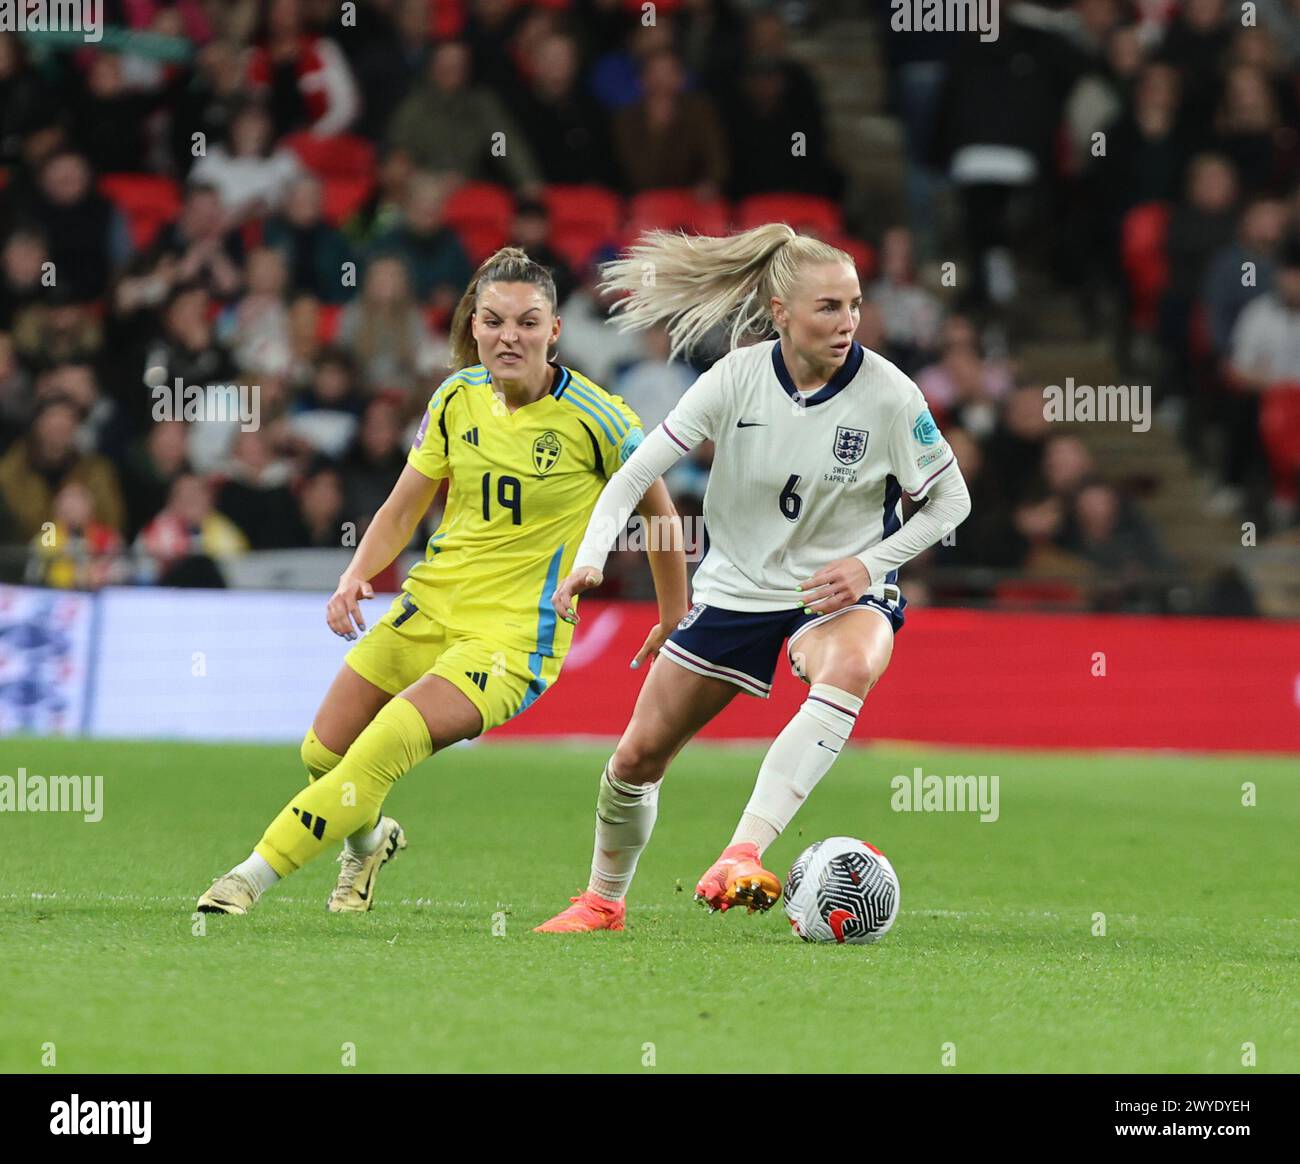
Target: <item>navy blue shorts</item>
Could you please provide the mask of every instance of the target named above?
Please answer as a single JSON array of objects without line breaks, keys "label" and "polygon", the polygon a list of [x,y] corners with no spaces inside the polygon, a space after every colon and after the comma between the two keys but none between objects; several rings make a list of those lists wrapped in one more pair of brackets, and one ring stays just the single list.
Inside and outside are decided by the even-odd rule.
[{"label": "navy blue shorts", "polygon": [[895,634],[903,627],[906,600],[896,586],[888,585],[862,596],[855,605],[828,615],[814,615],[798,609],[764,612],[737,611],[696,603],[663,645],[662,654],[690,671],[732,683],[746,693],[766,699],[770,692],[781,645],[788,639],[787,657],[796,676],[807,682],[793,656],[794,643],[802,633],[861,606],[875,610],[888,620]]}]

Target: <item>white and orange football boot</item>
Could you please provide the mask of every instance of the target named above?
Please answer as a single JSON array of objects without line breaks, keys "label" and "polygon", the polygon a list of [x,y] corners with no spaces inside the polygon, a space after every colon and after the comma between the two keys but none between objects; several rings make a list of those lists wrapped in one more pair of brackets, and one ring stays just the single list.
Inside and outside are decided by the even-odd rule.
[{"label": "white and orange football boot", "polygon": [[751,842],[743,842],[726,847],[716,862],[701,878],[695,890],[695,900],[708,908],[710,912],[725,911],[737,905],[746,905],[749,913],[765,911],[778,901],[782,892],[780,879],[762,866],[756,845]]},{"label": "white and orange football boot", "polygon": [[626,914],[625,901],[613,901],[602,897],[589,890],[569,900],[573,903],[562,912],[535,928],[533,932],[546,933],[576,933],[600,930],[623,931]]}]

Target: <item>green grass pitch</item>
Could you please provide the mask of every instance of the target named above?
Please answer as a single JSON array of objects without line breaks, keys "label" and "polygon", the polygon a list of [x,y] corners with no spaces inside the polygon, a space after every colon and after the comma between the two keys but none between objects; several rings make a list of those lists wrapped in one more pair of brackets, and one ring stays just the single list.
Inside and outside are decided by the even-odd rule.
[{"label": "green grass pitch", "polygon": [[[387,807],[406,826],[411,847],[382,873],[371,914],[333,917],[323,907],[337,866],[326,857],[271,890],[248,918],[206,917],[206,935],[194,934],[193,903],[212,877],[243,857],[303,778],[295,748],[9,739],[2,771],[104,776],[104,819],[92,825],[68,814],[0,814],[0,1070],[7,1072],[1074,1072],[1279,1072],[1300,1070],[1300,906],[1296,870],[1300,793],[1294,759],[984,752],[900,744],[849,749],[768,856],[781,875],[806,843],[834,833],[868,838],[892,858],[901,879],[903,908],[892,932],[874,947],[821,947],[796,941],[779,906],[767,915],[709,915],[690,900],[694,882],[726,840],[752,785],[761,749],[690,745],[668,775],[657,830],[633,886],[626,933],[556,937],[529,932],[586,883],[597,777],[607,749],[591,745],[482,743],[445,752],[402,780]],[[971,814],[890,811],[890,778],[923,770],[999,777],[1000,820],[982,824]],[[1241,804],[1245,782],[1255,784],[1256,806]],[[55,1068],[40,1063],[46,1043],[55,1044]],[[1256,1065],[1243,1064],[1243,1044],[1253,1044]]]}]

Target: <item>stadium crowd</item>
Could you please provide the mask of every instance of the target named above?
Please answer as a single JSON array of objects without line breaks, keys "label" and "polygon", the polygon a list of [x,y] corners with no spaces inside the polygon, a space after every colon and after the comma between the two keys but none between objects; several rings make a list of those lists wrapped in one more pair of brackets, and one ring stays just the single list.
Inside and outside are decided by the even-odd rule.
[{"label": "stadium crowd", "polygon": [[[1121,350],[1159,353],[1166,409],[1182,416],[1187,442],[1222,475],[1224,505],[1266,486],[1277,526],[1294,521],[1300,428],[1300,276],[1296,61],[1300,54],[1300,1],[1259,0],[1259,29],[1223,0],[1004,4],[999,38],[893,31],[884,19],[878,32],[907,154],[907,222],[844,221],[849,179],[832,154],[822,92],[811,71],[790,54],[788,18],[816,19],[817,6],[694,0],[658,3],[654,22],[625,0],[363,0],[345,25],[336,4],[306,0],[105,0],[110,32],[99,45],[0,32],[0,545],[3,576],[78,588],[133,581],[220,586],[222,560],[253,550],[350,545],[392,486],[429,393],[448,372],[447,321],[476,263],[513,241],[554,269],[563,324],[559,358],[627,399],[650,429],[720,349],[670,364],[666,335],[624,336],[607,325],[596,265],[648,226],[718,232],[780,218],[841,245],[857,258],[866,293],[859,339],[913,374],[961,459],[975,502],[964,532],[909,572],[909,594],[971,598],[977,591],[937,580],[983,570],[1014,594],[1017,578],[1071,579],[1159,577],[1178,568],[1130,498],[1103,479],[1085,444],[1044,421],[1040,384],[1025,382],[997,323],[1021,294],[1025,237],[1050,238],[1048,273],[1099,326],[1116,303]],[[160,412],[155,385],[257,387],[255,424]],[[956,296],[921,271],[948,244],[930,210],[937,189],[953,193],[978,279]],[[676,468],[668,483],[685,514],[697,514],[708,474],[708,447]],[[645,571],[623,562],[622,593],[644,593]],[[1128,605],[1129,590],[1099,601]]]}]

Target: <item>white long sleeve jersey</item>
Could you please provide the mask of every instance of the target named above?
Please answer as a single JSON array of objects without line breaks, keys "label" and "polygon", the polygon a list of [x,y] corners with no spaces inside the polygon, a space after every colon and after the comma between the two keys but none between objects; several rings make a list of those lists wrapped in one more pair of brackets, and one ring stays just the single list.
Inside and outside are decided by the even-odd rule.
[{"label": "white long sleeve jersey", "polygon": [[[716,450],[703,506],[709,548],[693,579],[694,601],[733,610],[762,611],[796,608],[804,598],[797,586],[834,560],[857,555],[867,567],[874,586],[897,581],[897,567],[953,529],[969,513],[970,499],[953,453],[940,433],[917,386],[888,360],[854,342],[846,362],[826,385],[811,393],[800,393],[786,369],[778,340],[728,352],[690,387],[667,417],[608,483],[594,512],[574,566],[602,568],[613,539],[653,480],[702,441],[713,440]],[[899,510],[902,494],[930,500],[903,526]]]}]

